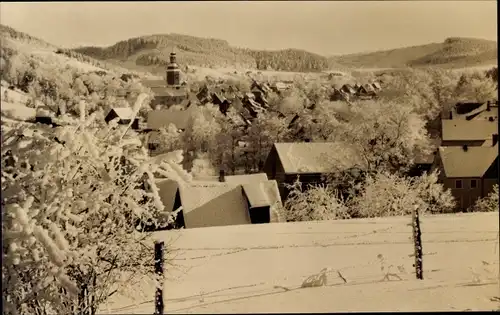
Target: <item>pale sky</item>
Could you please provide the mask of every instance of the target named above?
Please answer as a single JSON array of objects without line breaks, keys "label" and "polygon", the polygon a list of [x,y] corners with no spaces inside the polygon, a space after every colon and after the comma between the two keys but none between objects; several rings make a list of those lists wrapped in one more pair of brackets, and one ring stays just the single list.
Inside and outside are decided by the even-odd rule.
[{"label": "pale sky", "polygon": [[333,1],[236,1],[150,2],[74,2],[0,3],[0,23],[7,25],[58,46],[71,47],[82,45],[109,46],[121,40],[143,35],[173,33],[224,39],[234,46],[258,49],[270,49],[298,48],[325,55],[330,55],[382,50],[442,41],[448,37],[472,37],[497,40],[497,14],[496,1],[351,1],[347,2]]}]

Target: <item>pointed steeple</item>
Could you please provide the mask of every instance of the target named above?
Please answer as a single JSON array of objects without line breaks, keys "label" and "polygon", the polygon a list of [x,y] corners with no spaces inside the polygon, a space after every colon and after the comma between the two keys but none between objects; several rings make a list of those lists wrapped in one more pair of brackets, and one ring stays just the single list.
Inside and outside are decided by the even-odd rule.
[{"label": "pointed steeple", "polygon": [[170,63],[167,67],[166,73],[167,85],[172,86],[179,86],[180,84],[180,70],[177,64],[176,55],[175,51],[173,46],[171,54],[170,55]]}]

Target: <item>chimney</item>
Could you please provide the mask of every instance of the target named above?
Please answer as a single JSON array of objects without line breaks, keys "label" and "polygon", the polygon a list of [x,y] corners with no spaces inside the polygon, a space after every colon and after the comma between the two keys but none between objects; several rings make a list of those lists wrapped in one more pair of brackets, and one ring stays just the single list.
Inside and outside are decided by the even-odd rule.
[{"label": "chimney", "polygon": [[498,142],[498,134],[493,134],[492,137],[492,146],[495,146]]},{"label": "chimney", "polygon": [[225,172],[224,170],[220,170],[219,175],[219,182],[225,182]]},{"label": "chimney", "polygon": [[468,151],[468,147],[467,144],[465,144],[462,146],[463,150],[463,151],[467,152]]},{"label": "chimney", "polygon": [[449,115],[449,119],[452,120],[453,118],[453,114],[452,110],[450,110]]},{"label": "chimney", "polygon": [[491,110],[491,106],[490,101],[487,101],[487,111],[490,111]]}]

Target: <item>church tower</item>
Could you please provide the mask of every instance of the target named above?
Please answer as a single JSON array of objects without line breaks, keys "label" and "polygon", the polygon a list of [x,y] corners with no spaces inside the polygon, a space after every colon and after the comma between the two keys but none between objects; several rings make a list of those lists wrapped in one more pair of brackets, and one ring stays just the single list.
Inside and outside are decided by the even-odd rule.
[{"label": "church tower", "polygon": [[170,86],[176,86],[174,87],[180,86],[180,71],[179,67],[176,62],[176,54],[173,50],[170,56],[170,63],[167,67],[166,73],[166,77],[167,85]]}]

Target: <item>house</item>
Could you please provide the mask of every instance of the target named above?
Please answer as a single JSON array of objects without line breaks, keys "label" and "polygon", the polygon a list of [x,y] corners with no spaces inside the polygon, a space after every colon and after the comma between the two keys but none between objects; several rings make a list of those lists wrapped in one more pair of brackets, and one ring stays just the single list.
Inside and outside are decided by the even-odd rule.
[{"label": "house", "polygon": [[211,97],[212,101],[213,104],[218,106],[221,113],[226,114],[228,109],[229,109],[231,102],[228,100],[220,93],[214,92],[216,93],[212,93]]},{"label": "house", "polygon": [[381,86],[379,82],[375,81],[376,82],[371,83],[371,85],[375,91],[379,91],[381,90]]},{"label": "house", "polygon": [[[120,108],[112,108],[105,117],[105,122],[108,123],[113,120],[117,118],[118,118],[118,124],[127,125],[129,124],[134,114],[131,108],[127,107],[124,107]],[[139,120],[138,118],[134,118],[134,120],[131,126],[131,128],[136,130],[139,129]]]},{"label": "house", "polygon": [[457,203],[456,211],[465,211],[475,203],[477,199],[485,197],[493,190],[493,186],[498,183],[498,135],[494,135],[494,140],[487,145],[470,147],[464,146],[440,147],[437,156],[433,169],[438,169],[440,172],[440,182],[443,183],[445,189],[450,189]]},{"label": "house", "polygon": [[246,108],[250,114],[251,114],[252,118],[256,118],[258,115],[260,113],[264,111],[264,108],[252,98],[244,98],[243,100],[243,104],[244,108]]},{"label": "house", "polygon": [[367,98],[371,98],[376,96],[376,92],[372,85],[368,84],[362,84],[357,91],[357,96]]},{"label": "house", "polygon": [[289,85],[283,82],[275,82],[271,87],[274,92],[279,94],[284,92],[285,91],[289,89]]},{"label": "house", "polygon": [[276,182],[268,180],[265,175],[250,175],[226,176],[222,173],[218,180],[205,181],[197,180],[186,182],[180,182],[168,179],[158,182],[159,194],[167,212],[174,211],[181,208],[177,218],[177,226],[188,228],[249,224],[269,223],[272,219],[272,212],[276,212],[275,207],[282,206]]},{"label": "house", "polygon": [[490,139],[492,134],[498,133],[498,126],[497,121],[481,120],[471,120],[455,119],[453,120],[442,120],[441,133],[441,140],[442,138],[441,146],[461,146],[465,145],[469,146],[480,146]]},{"label": "house", "polygon": [[262,94],[265,96],[272,91],[271,87],[266,83],[261,83],[254,80],[253,80],[252,84],[250,88],[251,92],[255,94],[256,93]]},{"label": "house", "polygon": [[282,200],[286,199],[289,192],[285,185],[292,184],[298,179],[305,185],[315,185],[323,183],[322,176],[338,170],[343,170],[354,167],[361,164],[358,154],[351,148],[343,144],[330,142],[321,143],[319,142],[302,142],[298,143],[275,143],[267,157],[262,170],[267,174],[269,179],[273,179],[277,181]]},{"label": "house", "polygon": [[356,94],[356,90],[350,85],[348,84],[344,84],[340,89],[340,91],[344,92],[344,93],[352,95]]},{"label": "house", "polygon": [[348,94],[342,90],[334,88],[333,91],[333,92],[330,96],[330,101],[340,101],[349,100],[349,94]]}]

